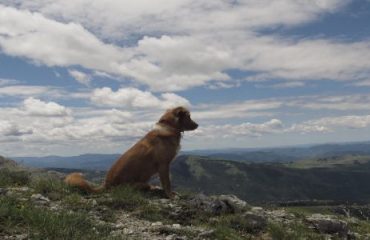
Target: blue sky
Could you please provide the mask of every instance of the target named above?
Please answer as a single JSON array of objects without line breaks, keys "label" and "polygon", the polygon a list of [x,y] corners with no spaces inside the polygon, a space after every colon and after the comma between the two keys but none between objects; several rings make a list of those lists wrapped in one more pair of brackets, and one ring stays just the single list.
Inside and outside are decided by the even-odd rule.
[{"label": "blue sky", "polygon": [[166,109],[182,104],[190,108],[193,118],[201,124],[197,131],[185,134],[182,149],[226,148],[233,147],[265,147],[316,143],[358,141],[369,140],[370,116],[370,0],[319,0],[307,1],[285,0],[268,1],[264,0],[224,1],[188,0],[126,1],[110,0],[105,2],[94,0],[54,1],[42,0],[28,1],[0,0],[0,155],[14,156],[71,155],[86,153],[104,153],[123,152],[150,129]]}]

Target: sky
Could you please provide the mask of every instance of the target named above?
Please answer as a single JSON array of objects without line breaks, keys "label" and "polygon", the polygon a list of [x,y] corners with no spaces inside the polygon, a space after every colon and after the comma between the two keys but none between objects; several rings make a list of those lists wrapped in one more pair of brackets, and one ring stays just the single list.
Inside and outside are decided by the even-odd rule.
[{"label": "sky", "polygon": [[370,140],[370,0],[242,0],[103,0],[0,0],[0,155],[15,156],[75,155],[86,153],[122,153],[149,131],[167,109],[181,105],[189,108],[193,119],[201,125],[196,131],[184,133],[181,149],[261,148],[266,147]]}]

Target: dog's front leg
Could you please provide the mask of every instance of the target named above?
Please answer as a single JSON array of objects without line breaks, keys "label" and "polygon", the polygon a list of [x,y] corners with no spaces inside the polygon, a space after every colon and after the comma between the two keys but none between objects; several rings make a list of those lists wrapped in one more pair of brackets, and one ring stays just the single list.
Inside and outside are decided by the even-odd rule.
[{"label": "dog's front leg", "polygon": [[163,164],[159,169],[159,175],[162,187],[166,194],[168,198],[173,198],[175,194],[171,191],[171,187],[169,170],[169,164]]}]

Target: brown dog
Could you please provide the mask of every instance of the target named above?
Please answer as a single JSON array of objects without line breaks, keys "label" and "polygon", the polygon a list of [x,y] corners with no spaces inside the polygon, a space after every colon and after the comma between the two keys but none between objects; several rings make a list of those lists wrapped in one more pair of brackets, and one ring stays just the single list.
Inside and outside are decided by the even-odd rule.
[{"label": "brown dog", "polygon": [[159,175],[162,187],[168,197],[172,198],[174,194],[171,190],[170,176],[170,164],[176,155],[180,147],[181,134],[185,131],[195,130],[198,126],[190,117],[189,111],[183,107],[177,107],[167,111],[160,119],[153,130],[152,130],[118,159],[107,173],[105,181],[101,187],[94,188],[83,178],[81,173],[72,173],[65,178],[65,182],[69,185],[78,187],[88,192],[98,192],[104,189],[107,189],[113,186],[124,184],[129,184],[142,189],[150,189],[154,188],[147,183],[152,176],[158,173]]}]

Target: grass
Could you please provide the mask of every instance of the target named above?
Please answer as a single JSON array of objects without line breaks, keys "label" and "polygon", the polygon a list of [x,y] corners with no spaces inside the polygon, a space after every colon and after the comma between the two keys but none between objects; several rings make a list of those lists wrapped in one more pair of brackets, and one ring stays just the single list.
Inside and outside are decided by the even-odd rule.
[{"label": "grass", "polygon": [[249,239],[247,238],[242,236],[235,230],[229,227],[220,225],[218,225],[214,227],[215,231],[212,237],[212,239],[223,240],[240,240]]},{"label": "grass", "polygon": [[349,223],[349,227],[351,230],[352,231],[361,234],[369,234],[370,232],[370,222],[368,221],[366,221],[362,220],[364,221],[360,221],[353,223]]},{"label": "grass", "polygon": [[135,213],[136,216],[142,219],[144,219],[150,221],[155,222],[159,221],[167,223],[171,223],[174,222],[170,220],[168,212],[165,211],[165,210],[158,206],[151,204],[145,204],[147,205],[140,206],[136,212]]},{"label": "grass", "polygon": [[112,188],[110,192],[110,198],[102,198],[98,199],[99,203],[115,209],[123,209],[131,211],[137,208],[138,207],[143,206],[148,204],[148,201],[141,192],[134,188],[130,186],[117,186],[119,187]]},{"label": "grass", "polygon": [[26,233],[28,234],[29,239],[56,239],[60,240],[65,239],[111,239],[109,236],[111,229],[108,225],[95,224],[86,214],[78,212],[74,212],[63,210],[59,212],[53,212],[49,210],[33,207],[30,203],[17,201],[17,199],[2,196],[0,199],[0,235]]},{"label": "grass", "polygon": [[30,175],[28,172],[20,170],[16,171],[10,170],[6,168],[2,168],[1,170],[0,168],[0,187],[8,187],[13,186],[11,187],[18,186],[23,186],[29,183],[30,179]]},{"label": "grass", "polygon": [[281,224],[275,224],[270,224],[268,227],[268,231],[273,240],[295,240],[299,239],[314,240],[327,239],[323,236],[315,232],[311,229],[310,229],[306,226],[300,223],[293,223],[289,224],[289,227]]},{"label": "grass", "polygon": [[297,216],[301,216],[302,217],[313,214],[317,213],[324,214],[332,214],[332,211],[330,211],[330,208],[326,206],[303,206],[305,207],[299,206],[293,206],[291,207],[287,207],[286,210],[287,212],[292,213]]},{"label": "grass", "polygon": [[47,197],[52,200],[60,200],[68,194],[72,193],[72,189],[63,182],[61,180],[49,177],[45,177],[47,178],[39,178],[34,180],[31,184],[31,186],[36,192],[41,194]]}]

